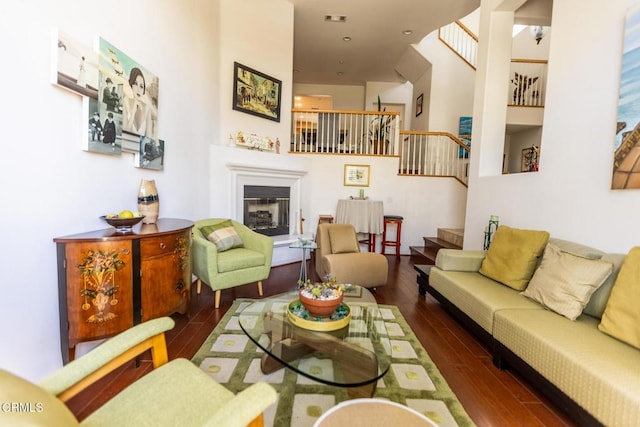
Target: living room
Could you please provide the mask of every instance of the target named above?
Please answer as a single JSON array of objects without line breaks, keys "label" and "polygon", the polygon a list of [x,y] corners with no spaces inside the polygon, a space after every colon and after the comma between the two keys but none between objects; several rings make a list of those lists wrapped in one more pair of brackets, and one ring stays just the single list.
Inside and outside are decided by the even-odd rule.
[{"label": "living room", "polygon": [[[134,207],[140,179],[156,179],[161,202],[161,216],[192,219],[230,215],[224,174],[217,175],[222,162],[215,153],[228,149],[229,135],[240,130],[288,141],[291,127],[292,69],[293,6],[285,0],[247,1],[222,0],[217,3],[186,1],[159,4],[149,1],[130,3],[117,0],[107,6],[96,2],[61,1],[54,4],[40,0],[3,5],[1,32],[6,43],[4,55],[20,68],[3,67],[6,100],[2,107],[6,139],[4,161],[0,173],[3,183],[3,233],[13,248],[6,251],[2,279],[2,343],[9,343],[0,354],[1,366],[35,381],[60,367],[57,276],[54,237],[105,227],[99,216],[111,211]],[[580,1],[573,0],[554,3],[553,29],[540,169],[537,173],[501,175],[501,124],[492,98],[493,86],[484,83],[492,71],[487,65],[479,67],[474,108],[474,138],[468,191],[459,189],[458,183],[433,180],[402,184],[403,194],[399,194],[393,159],[365,159],[372,169],[372,181],[366,195],[386,201],[390,212],[412,216],[413,234],[419,237],[442,226],[465,226],[465,248],[482,249],[483,231],[490,216],[498,214],[503,225],[549,231],[553,236],[590,245],[606,251],[625,253],[638,242],[639,225],[624,219],[640,205],[636,190],[611,191],[611,176],[625,14],[633,1],[619,0],[585,8]],[[51,57],[51,28],[56,27],[91,45],[95,36],[106,38],[160,76],[159,136],[167,142],[164,171],[148,171],[134,168],[132,156],[110,157],[83,152],[80,141],[84,127],[81,98],[50,84]],[[331,165],[326,161],[282,154],[235,151],[241,160],[307,171],[301,208],[311,228],[318,214],[332,212],[337,200],[357,193],[342,185],[342,159]],[[231,110],[233,61],[245,63],[283,80],[282,119],[278,124]],[[489,17],[481,18],[479,37],[489,33]],[[494,10],[501,1],[481,1],[482,10]],[[367,89],[366,100],[375,99],[376,91]],[[481,43],[481,51],[491,46]]]}]

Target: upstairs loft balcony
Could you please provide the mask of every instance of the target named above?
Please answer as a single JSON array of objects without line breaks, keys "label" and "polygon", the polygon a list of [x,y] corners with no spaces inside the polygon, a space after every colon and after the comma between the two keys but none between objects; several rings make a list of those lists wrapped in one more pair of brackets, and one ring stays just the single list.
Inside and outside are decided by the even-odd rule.
[{"label": "upstairs loft balcony", "polygon": [[385,112],[338,110],[293,109],[293,129],[290,151],[302,153],[335,153],[365,155],[373,154],[378,155],[397,155],[398,151],[399,131],[399,112]]},{"label": "upstairs loft balcony", "polygon": [[404,176],[453,177],[466,186],[468,179],[469,146],[452,134],[445,132],[419,132],[399,130],[399,113],[366,111],[293,109],[292,137],[290,148],[290,153],[339,155],[364,155],[394,157],[398,158],[397,175]]}]

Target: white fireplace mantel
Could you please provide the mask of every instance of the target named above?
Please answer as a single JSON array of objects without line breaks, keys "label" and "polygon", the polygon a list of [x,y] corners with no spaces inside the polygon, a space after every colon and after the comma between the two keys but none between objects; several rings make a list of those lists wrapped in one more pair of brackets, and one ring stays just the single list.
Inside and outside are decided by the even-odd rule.
[{"label": "white fireplace mantel", "polygon": [[290,224],[290,234],[294,235],[298,233],[299,215],[301,207],[301,178],[307,174],[306,170],[276,168],[245,164],[233,163],[227,163],[226,166],[230,173],[231,217],[240,222],[244,222],[244,211],[243,207],[244,189],[244,185],[262,185],[290,187],[290,217],[292,220]]}]

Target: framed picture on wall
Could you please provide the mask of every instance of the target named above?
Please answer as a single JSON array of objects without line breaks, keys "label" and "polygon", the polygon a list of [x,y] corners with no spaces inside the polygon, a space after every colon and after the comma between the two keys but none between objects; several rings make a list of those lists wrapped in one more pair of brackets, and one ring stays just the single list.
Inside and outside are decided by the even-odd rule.
[{"label": "framed picture on wall", "polygon": [[521,160],[521,172],[533,172],[538,170],[538,152],[539,148],[534,146],[530,148],[526,148],[522,149]]},{"label": "framed picture on wall", "polygon": [[234,61],[234,90],[233,109],[278,122],[280,121],[280,115],[281,93],[282,85],[281,81],[265,74],[238,63]]},{"label": "framed picture on wall", "polygon": [[344,186],[351,186],[368,187],[370,180],[370,165],[345,164],[344,169]]},{"label": "framed picture on wall", "polygon": [[416,102],[416,117],[417,117],[422,114],[423,110],[423,100],[424,94],[421,94],[417,97]]}]

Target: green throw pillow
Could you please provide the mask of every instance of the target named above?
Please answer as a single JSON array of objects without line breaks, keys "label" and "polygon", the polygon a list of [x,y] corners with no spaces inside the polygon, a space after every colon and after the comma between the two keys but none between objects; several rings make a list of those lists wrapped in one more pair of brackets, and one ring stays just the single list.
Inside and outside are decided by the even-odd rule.
[{"label": "green throw pillow", "polygon": [[483,275],[510,287],[520,291],[524,290],[532,276],[537,264],[538,259],[541,255],[549,239],[549,233],[544,231],[517,229],[502,225],[497,228],[489,249],[479,271]]},{"label": "green throw pillow", "polygon": [[599,330],[636,348],[640,348],[640,247],[634,247],[629,252],[619,272],[613,287],[599,326]]},{"label": "green throw pillow", "polygon": [[585,258],[561,251],[561,249],[549,242],[545,249],[541,264],[536,270],[526,289],[521,294],[541,304],[545,307],[573,321],[581,315],[592,294],[602,285],[610,274],[613,268],[612,264],[604,261]]},{"label": "green throw pillow", "polygon": [[215,244],[219,253],[227,250],[244,246],[240,237],[237,233],[230,220],[226,220],[217,224],[205,226],[200,229],[203,234],[207,239]]}]

